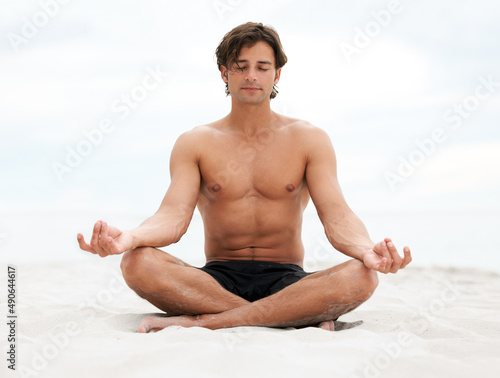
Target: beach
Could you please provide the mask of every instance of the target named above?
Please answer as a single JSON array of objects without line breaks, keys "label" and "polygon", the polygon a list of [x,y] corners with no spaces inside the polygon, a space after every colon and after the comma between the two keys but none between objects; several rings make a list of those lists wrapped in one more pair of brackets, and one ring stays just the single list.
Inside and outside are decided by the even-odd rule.
[{"label": "beach", "polygon": [[[275,329],[260,327],[243,327],[213,331],[208,329],[171,327],[156,333],[140,334],[136,330],[143,316],[161,312],[139,297],[126,286],[119,269],[119,257],[100,259],[94,255],[76,262],[21,263],[15,266],[17,327],[16,372],[7,369],[5,359],[1,370],[9,377],[115,377],[300,377],[498,377],[500,373],[500,274],[486,270],[433,267],[409,267],[395,275],[380,275],[380,284],[372,298],[355,310],[339,319],[345,322],[364,321],[360,326],[340,331],[331,332],[311,327],[300,329]],[[7,264],[2,267],[2,282],[6,282]],[[1,343],[6,346],[6,337],[2,336]]]},{"label": "beach", "polygon": [[[0,21],[4,42],[0,51],[0,159],[1,165],[0,202],[0,377],[96,378],[105,377],[344,377],[353,378],[406,377],[500,377],[500,149],[500,74],[499,3],[480,1],[251,1],[148,1],[123,3],[88,1],[41,0],[32,2],[0,2]],[[316,328],[286,329],[247,327],[215,330],[173,327],[151,334],[136,333],[143,316],[161,312],[129,289],[120,273],[120,255],[102,259],[79,249],[75,235],[82,232],[89,241],[94,223],[100,219],[122,230],[134,229],[157,210],[170,184],[170,156],[177,138],[198,125],[207,125],[226,116],[233,105],[213,55],[219,42],[230,29],[248,21],[262,22],[277,29],[289,61],[280,73],[279,94],[271,103],[271,111],[305,121],[324,130],[334,145],[337,177],[348,205],[364,223],[374,244],[390,236],[400,252],[409,245],[414,261],[398,274],[380,275],[380,285],[368,301],[338,320],[362,325],[332,333]],[[349,259],[330,245],[312,200],[303,213],[304,270],[310,272],[331,267]],[[188,230],[179,242],[165,247],[165,251],[197,267],[204,264],[204,225],[197,209]],[[272,145],[273,135],[238,153],[262,157]],[[222,161],[220,178],[233,171],[231,161]],[[268,167],[279,164],[273,157]]]}]

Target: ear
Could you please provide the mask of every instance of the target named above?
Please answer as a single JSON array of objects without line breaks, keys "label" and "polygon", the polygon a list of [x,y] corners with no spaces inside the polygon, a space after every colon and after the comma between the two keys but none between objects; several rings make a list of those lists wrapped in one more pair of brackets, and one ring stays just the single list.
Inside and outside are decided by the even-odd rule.
[{"label": "ear", "polygon": [[227,68],[223,65],[221,65],[220,68],[221,76],[222,80],[226,83],[228,82],[228,72]]},{"label": "ear", "polygon": [[281,68],[279,68],[276,72],[274,81],[274,85],[278,84],[278,83],[280,79],[281,72]]}]

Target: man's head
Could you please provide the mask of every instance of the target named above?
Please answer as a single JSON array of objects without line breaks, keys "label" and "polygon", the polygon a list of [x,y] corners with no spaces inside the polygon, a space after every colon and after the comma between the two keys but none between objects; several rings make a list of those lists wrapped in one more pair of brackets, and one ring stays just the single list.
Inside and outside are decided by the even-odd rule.
[{"label": "man's head", "polygon": [[[275,79],[279,79],[280,69],[287,63],[287,58],[284,52],[277,32],[271,26],[265,26],[261,23],[248,22],[233,29],[225,35],[216,50],[217,64],[219,69],[223,74],[223,79],[226,83],[226,94],[229,95],[230,91],[228,83],[230,72],[242,72],[242,66],[240,60],[240,54],[242,49],[247,50],[258,43],[263,42],[269,46],[273,52],[272,67],[266,67],[274,73]],[[274,85],[269,98],[275,98],[278,92]]]}]

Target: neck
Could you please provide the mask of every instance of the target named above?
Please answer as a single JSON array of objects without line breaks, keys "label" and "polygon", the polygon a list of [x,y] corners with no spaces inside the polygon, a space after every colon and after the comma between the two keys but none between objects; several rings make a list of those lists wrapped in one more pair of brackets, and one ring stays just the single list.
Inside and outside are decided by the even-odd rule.
[{"label": "neck", "polygon": [[270,127],[271,122],[274,116],[274,112],[271,109],[269,100],[258,104],[243,104],[236,101],[233,97],[232,102],[232,108],[227,118],[232,128],[240,130],[248,135],[252,135],[262,129]]}]

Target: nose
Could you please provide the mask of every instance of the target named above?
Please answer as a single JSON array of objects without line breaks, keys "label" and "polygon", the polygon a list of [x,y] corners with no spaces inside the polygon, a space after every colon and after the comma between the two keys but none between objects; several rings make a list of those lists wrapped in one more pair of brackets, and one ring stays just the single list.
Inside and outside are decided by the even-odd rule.
[{"label": "nose", "polygon": [[257,79],[256,72],[256,68],[251,67],[251,68],[248,69],[247,74],[246,80],[250,82],[258,80]]}]

